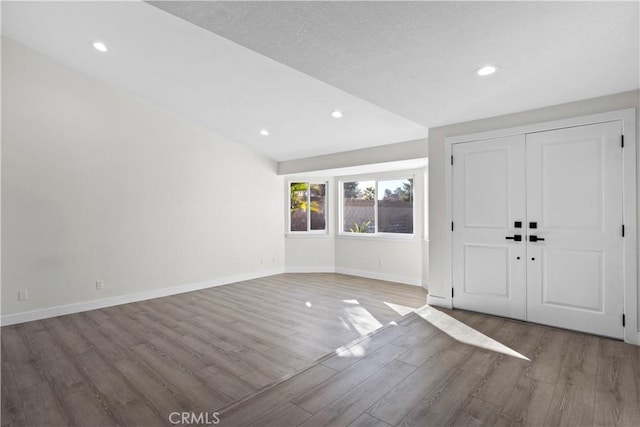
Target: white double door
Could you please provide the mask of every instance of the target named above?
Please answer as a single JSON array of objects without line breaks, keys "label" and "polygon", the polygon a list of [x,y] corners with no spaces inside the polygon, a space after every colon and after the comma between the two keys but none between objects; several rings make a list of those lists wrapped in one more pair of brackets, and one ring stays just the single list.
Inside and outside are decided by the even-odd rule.
[{"label": "white double door", "polygon": [[623,207],[621,122],[610,122],[517,136],[454,144],[452,150],[454,162],[452,169],[453,207],[453,303],[455,307],[619,338],[623,336]]}]

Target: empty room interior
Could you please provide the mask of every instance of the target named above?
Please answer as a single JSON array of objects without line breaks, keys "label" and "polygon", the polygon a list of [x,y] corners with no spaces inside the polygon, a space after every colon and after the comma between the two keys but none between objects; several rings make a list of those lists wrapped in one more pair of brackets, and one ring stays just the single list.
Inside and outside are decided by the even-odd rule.
[{"label": "empty room interior", "polygon": [[424,426],[511,425],[640,426],[640,293],[638,289],[638,123],[640,119],[640,2],[636,1],[370,1],[95,1],[39,2],[1,1],[1,426]]}]

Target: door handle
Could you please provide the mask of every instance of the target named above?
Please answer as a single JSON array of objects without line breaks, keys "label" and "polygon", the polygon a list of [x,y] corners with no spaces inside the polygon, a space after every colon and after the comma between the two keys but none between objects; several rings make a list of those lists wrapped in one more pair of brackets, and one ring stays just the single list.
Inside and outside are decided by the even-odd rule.
[{"label": "door handle", "polygon": [[539,237],[535,235],[531,235],[530,234],[529,239],[530,242],[545,241],[545,238],[539,238]]},{"label": "door handle", "polygon": [[505,237],[505,239],[510,240],[518,241],[522,241],[522,236],[517,234],[513,236],[509,236]]}]

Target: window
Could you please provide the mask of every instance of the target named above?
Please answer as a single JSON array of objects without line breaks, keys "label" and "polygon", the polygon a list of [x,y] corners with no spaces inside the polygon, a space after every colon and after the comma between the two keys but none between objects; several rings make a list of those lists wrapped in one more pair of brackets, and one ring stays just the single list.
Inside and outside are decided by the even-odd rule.
[{"label": "window", "polygon": [[296,182],[289,183],[290,199],[290,232],[326,232],[326,193],[327,183]]},{"label": "window", "polygon": [[413,234],[413,178],[378,180],[342,182],[342,233],[358,233],[371,234],[380,233]]},{"label": "window", "polygon": [[343,208],[342,212],[343,232],[362,233],[375,233],[375,181],[362,181],[358,182],[343,182]]}]

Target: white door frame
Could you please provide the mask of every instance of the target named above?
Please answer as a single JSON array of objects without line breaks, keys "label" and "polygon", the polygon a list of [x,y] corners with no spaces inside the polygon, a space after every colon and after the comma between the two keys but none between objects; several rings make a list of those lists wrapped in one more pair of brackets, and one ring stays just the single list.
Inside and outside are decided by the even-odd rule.
[{"label": "white door frame", "polygon": [[[640,345],[640,333],[638,329],[637,261],[636,250],[637,235],[636,224],[636,113],[635,108],[620,110],[560,120],[489,131],[445,138],[444,144],[445,182],[445,217],[451,221],[452,215],[452,167],[449,160],[452,153],[452,144],[553,130],[584,125],[615,121],[621,121],[625,141],[623,155],[623,212],[625,228],[625,237],[623,243],[623,257],[624,269],[623,273],[624,303],[624,309],[626,317],[626,326],[624,330],[624,342]],[[452,234],[448,232],[445,239],[444,274],[444,281],[452,287]],[[452,308],[453,301],[448,291],[445,295],[427,299],[429,304]]]}]

